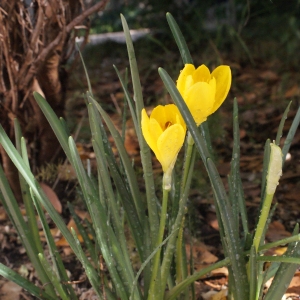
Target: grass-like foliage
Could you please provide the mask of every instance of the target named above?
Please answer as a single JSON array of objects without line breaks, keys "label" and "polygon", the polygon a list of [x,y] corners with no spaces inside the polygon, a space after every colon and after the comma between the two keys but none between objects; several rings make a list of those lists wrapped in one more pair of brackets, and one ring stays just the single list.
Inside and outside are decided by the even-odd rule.
[{"label": "grass-like foliage", "polygon": [[[116,68],[132,118],[139,143],[144,177],[143,187],[139,186],[137,175],[124,145],[124,127],[121,135],[115,127],[109,116],[93,96],[91,85],[87,76],[89,90],[85,94],[93,145],[97,163],[97,173],[94,178],[85,168],[80,158],[73,138],[67,134],[64,121],[56,116],[44,98],[36,92],[34,97],[53,129],[69,162],[75,170],[85,203],[91,218],[91,224],[84,228],[70,203],[69,208],[83,239],[81,244],[74,229],[69,231],[62,218],[53,207],[40,187],[30,169],[25,143],[17,121],[15,123],[16,148],[0,126],[0,143],[19,171],[20,181],[27,217],[25,221],[0,165],[0,199],[20,238],[44,288],[38,287],[4,265],[0,263],[0,275],[15,282],[39,299],[78,299],[71,284],[65,284],[69,279],[43,213],[42,207],[46,210],[80,261],[88,279],[99,299],[148,300],[194,299],[193,282],[215,269],[226,265],[229,271],[228,299],[242,300],[281,299],[299,264],[300,243],[299,226],[295,227],[292,237],[269,244],[264,243],[265,234],[273,211],[271,204],[281,173],[285,158],[300,120],[300,110],[296,115],[282,150],[279,146],[283,125],[289,109],[284,113],[275,142],[266,141],[261,192],[261,207],[254,232],[249,231],[247,213],[239,169],[239,127],[237,102],[234,100],[233,117],[234,139],[231,168],[228,178],[229,192],[226,191],[213,161],[206,119],[224,101],[231,83],[230,69],[223,67],[210,73],[205,66],[193,77],[194,68],[184,70],[177,86],[162,67],[158,71],[175,104],[157,108],[149,118],[144,109],[143,97],[135,54],[126,20],[121,16],[122,25],[125,33],[133,87],[133,98],[128,90],[124,79]],[[187,201],[197,152],[199,153],[210,179],[220,230],[222,244],[225,255],[224,259],[197,272],[193,273],[186,258],[183,236]],[[167,19],[185,64],[192,65],[192,58],[180,29],[171,15],[167,13]],[[152,164],[150,146],[162,166],[163,176],[161,199],[157,197]],[[172,172],[178,153],[185,142],[183,170],[180,178]],[[264,255],[267,250],[282,244],[289,244],[285,256],[271,257]],[[128,244],[133,239],[139,257],[140,269],[136,272]],[[46,238],[46,246],[40,240],[35,215],[39,216]],[[118,159],[114,154],[107,135],[107,128],[118,151]],[[264,284],[272,276],[273,281],[266,294],[263,294]],[[266,271],[263,267],[265,262],[272,262]],[[102,270],[102,257],[107,271]],[[50,260],[45,256],[46,250],[50,253]],[[131,237],[128,241],[128,227]]]}]

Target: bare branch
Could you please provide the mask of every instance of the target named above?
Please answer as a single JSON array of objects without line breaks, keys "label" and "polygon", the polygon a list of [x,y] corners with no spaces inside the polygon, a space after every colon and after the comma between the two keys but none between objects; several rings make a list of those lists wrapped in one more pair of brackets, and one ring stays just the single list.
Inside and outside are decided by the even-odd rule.
[{"label": "bare branch", "polygon": [[[83,13],[70,22],[66,27],[66,33],[68,33],[77,25],[81,23],[85,19],[93,13],[104,9],[108,1],[109,0],[101,0],[103,1],[99,2],[83,12]],[[37,61],[43,61],[46,57],[48,53],[52,50],[58,45],[59,45],[62,35],[62,33],[60,33],[55,40],[52,41],[40,54],[37,59]]]},{"label": "bare branch", "polygon": [[32,52],[37,53],[38,49],[37,44],[37,39],[38,39],[42,29],[44,16],[43,9],[42,9],[40,0],[37,1],[39,7],[38,10],[38,15],[37,22],[34,27],[34,31],[32,33],[30,45],[30,48],[34,51]]}]

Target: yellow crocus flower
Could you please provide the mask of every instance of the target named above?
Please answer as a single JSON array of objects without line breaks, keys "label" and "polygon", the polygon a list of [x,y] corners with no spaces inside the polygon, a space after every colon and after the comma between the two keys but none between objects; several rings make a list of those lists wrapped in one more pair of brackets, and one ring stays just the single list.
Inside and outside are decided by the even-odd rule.
[{"label": "yellow crocus flower", "polygon": [[141,126],[143,135],[147,143],[154,153],[161,164],[164,172],[165,173],[171,174],[173,168],[179,151],[181,148],[185,139],[186,127],[185,123],[177,107],[173,103],[165,106],[160,105],[154,108],[149,118],[144,108],[142,112]]},{"label": "yellow crocus flower", "polygon": [[202,65],[196,69],[193,64],[186,64],[184,68],[181,72],[177,81],[177,87],[180,93],[187,105],[197,125],[198,126],[207,119],[207,117],[216,111],[224,101],[229,91],[231,84],[231,71],[229,66],[222,65],[218,67],[211,73],[205,65]]}]

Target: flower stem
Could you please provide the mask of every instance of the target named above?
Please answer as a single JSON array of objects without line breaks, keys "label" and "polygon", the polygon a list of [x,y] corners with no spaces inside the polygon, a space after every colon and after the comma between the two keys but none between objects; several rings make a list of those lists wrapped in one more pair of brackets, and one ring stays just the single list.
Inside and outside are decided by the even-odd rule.
[{"label": "flower stem", "polygon": [[266,194],[266,195],[262,209],[257,227],[255,233],[254,239],[253,240],[253,244],[255,247],[256,251],[258,251],[258,248],[260,244],[261,240],[265,227],[269,213],[273,197],[274,194]]},{"label": "flower stem", "polygon": [[[181,226],[183,226],[182,220],[186,212],[186,204],[190,187],[192,173],[194,168],[195,156],[194,140],[193,139],[189,132],[188,134],[187,139],[187,148],[185,154],[184,164],[183,169],[183,175],[181,183],[180,199],[179,203],[179,207],[176,219],[173,226],[173,232],[178,229],[180,233]],[[178,235],[173,235],[170,239],[167,245],[164,255],[161,271],[161,286],[164,291],[167,283],[167,279],[169,275],[171,262],[172,261],[172,257],[176,248],[176,243]]]},{"label": "flower stem", "polygon": [[[163,298],[163,292],[161,288],[160,273],[160,260],[161,248],[159,248],[154,257],[152,272],[150,284],[150,287],[148,295],[148,300],[162,300]],[[167,211],[168,197],[169,193],[169,189],[164,187],[165,186],[163,183],[163,196],[161,213],[160,218],[159,232],[157,237],[157,241],[155,247],[160,247],[158,246],[162,243],[164,234],[166,221]],[[169,176],[169,174],[166,175]],[[164,176],[165,178],[165,173]],[[164,178],[163,181],[164,183]]]},{"label": "flower stem", "polygon": [[188,130],[187,139],[187,149],[185,157],[183,173],[182,182],[182,190],[183,192],[183,187],[186,183],[187,177],[190,167],[191,159],[192,155],[192,151],[194,147],[194,141],[189,131]]}]

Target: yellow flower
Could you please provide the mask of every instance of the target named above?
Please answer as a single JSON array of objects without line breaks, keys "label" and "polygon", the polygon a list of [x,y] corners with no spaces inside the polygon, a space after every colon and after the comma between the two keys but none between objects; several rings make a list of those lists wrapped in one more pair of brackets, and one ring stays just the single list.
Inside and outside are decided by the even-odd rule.
[{"label": "yellow flower", "polygon": [[211,73],[205,65],[202,65],[196,69],[193,64],[186,64],[184,68],[181,72],[177,81],[177,87],[180,93],[187,105],[197,125],[197,126],[206,121],[207,117],[216,111],[224,101],[229,91],[231,84],[231,71],[229,66],[222,65],[218,67]]},{"label": "yellow flower", "polygon": [[143,135],[147,143],[154,153],[159,162],[161,163],[164,173],[168,173],[172,172],[178,153],[182,146],[184,141],[186,130],[186,126],[178,109],[173,103],[165,106],[160,105],[154,108],[149,118],[144,108],[142,111],[142,118],[141,123]]}]

